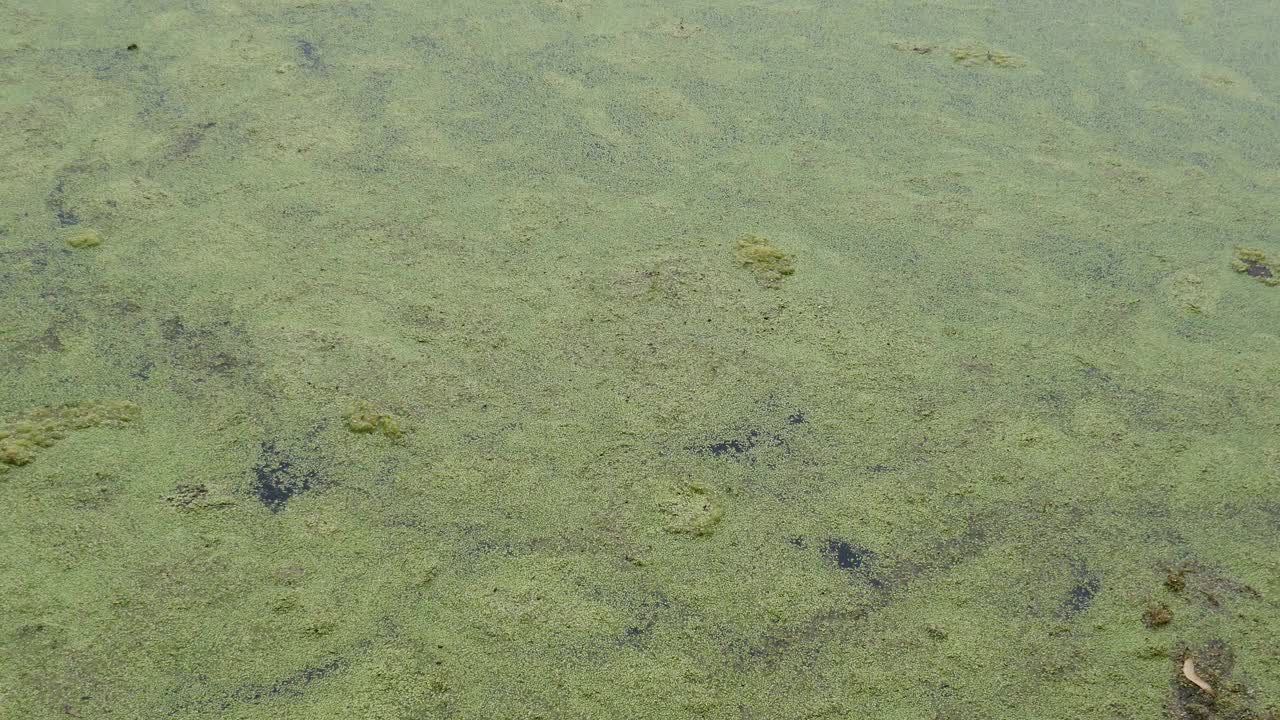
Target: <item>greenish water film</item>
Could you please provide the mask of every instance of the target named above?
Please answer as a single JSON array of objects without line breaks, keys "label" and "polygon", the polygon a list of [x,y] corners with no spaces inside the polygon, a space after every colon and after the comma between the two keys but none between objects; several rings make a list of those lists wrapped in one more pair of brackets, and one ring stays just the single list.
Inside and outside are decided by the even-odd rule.
[{"label": "greenish water film", "polygon": [[1267,720],[1280,708],[1280,218],[1280,5],[1269,2],[625,2],[610,0],[457,2],[7,1],[0,6],[0,718],[656,718],[1194,719]]}]

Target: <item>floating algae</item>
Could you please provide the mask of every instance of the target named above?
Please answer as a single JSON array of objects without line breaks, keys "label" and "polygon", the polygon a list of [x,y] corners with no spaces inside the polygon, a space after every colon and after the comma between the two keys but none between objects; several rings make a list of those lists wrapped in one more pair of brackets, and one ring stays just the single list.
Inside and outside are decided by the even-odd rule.
[{"label": "floating algae", "polygon": [[30,410],[0,425],[0,471],[6,470],[8,466],[26,465],[34,460],[38,451],[52,446],[72,431],[101,426],[120,427],[138,419],[141,411],[137,405],[124,401],[103,402],[89,401],[54,407],[41,407]]},{"label": "floating algae", "polygon": [[81,249],[99,246],[102,241],[99,233],[95,230],[85,230],[72,236],[67,239],[67,244],[71,247],[77,249]]},{"label": "floating algae", "polygon": [[792,257],[773,245],[765,238],[753,235],[749,235],[737,240],[737,259],[742,266],[753,271],[762,285],[766,287],[778,287],[784,278],[794,273],[794,265]]},{"label": "floating algae", "polygon": [[353,407],[348,418],[348,427],[352,432],[361,433],[370,433],[378,431],[391,438],[398,438],[404,435],[398,421],[391,415],[374,409],[368,401],[359,401]]},{"label": "floating algae", "polygon": [[1280,262],[1268,259],[1265,253],[1257,249],[1237,247],[1235,257],[1232,262],[1232,267],[1235,271],[1246,274],[1267,285],[1274,286],[1280,285]]}]

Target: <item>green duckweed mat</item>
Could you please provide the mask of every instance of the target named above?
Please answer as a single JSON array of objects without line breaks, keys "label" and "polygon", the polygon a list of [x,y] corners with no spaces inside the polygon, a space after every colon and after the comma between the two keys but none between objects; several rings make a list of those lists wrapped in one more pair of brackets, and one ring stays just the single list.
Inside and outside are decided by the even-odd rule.
[{"label": "green duckweed mat", "polygon": [[1088,719],[1267,720],[1280,704],[1280,166],[1280,3],[1195,0],[1165,3],[624,2],[617,0],[450,2],[11,0],[0,5],[0,718],[339,718]]}]

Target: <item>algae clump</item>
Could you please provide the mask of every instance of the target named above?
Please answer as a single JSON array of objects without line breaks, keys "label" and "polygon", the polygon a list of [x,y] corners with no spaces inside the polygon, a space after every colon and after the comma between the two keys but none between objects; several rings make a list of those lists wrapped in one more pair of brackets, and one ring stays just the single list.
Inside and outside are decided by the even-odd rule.
[{"label": "algae clump", "polygon": [[778,287],[783,279],[793,274],[795,270],[792,256],[773,245],[765,238],[753,235],[747,235],[737,241],[737,258],[740,265],[753,271],[764,287]]},{"label": "algae clump", "polygon": [[80,249],[98,246],[102,242],[101,237],[96,230],[86,230],[67,238],[67,244],[73,248]]},{"label": "algae clump", "polygon": [[368,401],[358,401],[353,407],[348,418],[348,426],[351,431],[357,433],[370,433],[379,431],[389,438],[398,438],[402,436],[403,432],[397,419],[391,415],[377,410]]},{"label": "algae clump", "polygon": [[1236,272],[1245,273],[1265,284],[1271,286],[1280,285],[1280,262],[1269,259],[1262,251],[1252,248],[1237,247],[1235,257],[1232,262],[1232,267]]},{"label": "algae clump", "polygon": [[6,467],[26,465],[34,460],[38,450],[51,447],[59,440],[65,438],[70,431],[100,426],[120,427],[138,419],[140,411],[137,405],[126,401],[101,402],[90,401],[69,404],[56,407],[40,407],[32,409],[0,425],[0,471]]}]

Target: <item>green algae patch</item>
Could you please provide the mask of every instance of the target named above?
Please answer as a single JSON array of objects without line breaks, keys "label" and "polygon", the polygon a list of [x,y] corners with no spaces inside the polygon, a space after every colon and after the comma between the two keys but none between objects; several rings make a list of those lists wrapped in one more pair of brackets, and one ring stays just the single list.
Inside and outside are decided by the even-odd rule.
[{"label": "green algae patch", "polygon": [[347,426],[352,432],[362,434],[380,432],[384,435],[393,439],[402,437],[404,433],[398,420],[390,414],[376,409],[369,401],[358,401],[352,407],[347,418]]},{"label": "green algae patch", "polygon": [[754,235],[747,235],[738,240],[736,246],[736,256],[740,266],[751,270],[763,286],[773,288],[779,287],[782,280],[794,274],[795,270],[793,257],[771,243],[765,238]]},{"label": "green algae patch", "polygon": [[1261,249],[1237,247],[1232,263],[1232,269],[1239,273],[1243,273],[1269,286],[1275,286],[1280,285],[1280,262],[1270,258]]},{"label": "green algae patch", "polygon": [[125,401],[114,401],[108,402],[88,401],[53,407],[41,407],[32,409],[10,419],[0,426],[0,471],[6,466],[21,466],[32,462],[40,451],[51,447],[74,431],[101,426],[110,427],[121,427],[139,420],[140,408],[135,404]]},{"label": "green algae patch", "polygon": [[84,249],[99,246],[102,242],[101,235],[95,230],[89,229],[78,232],[67,238],[67,244],[71,247],[77,249]]}]

